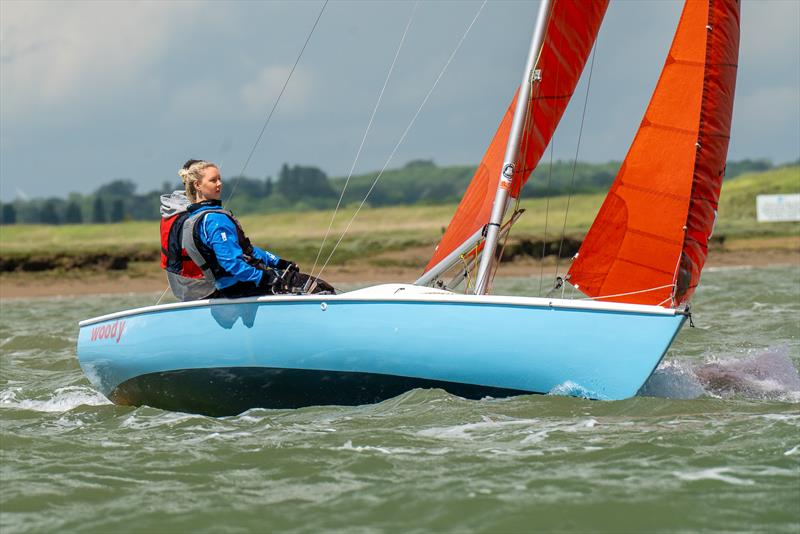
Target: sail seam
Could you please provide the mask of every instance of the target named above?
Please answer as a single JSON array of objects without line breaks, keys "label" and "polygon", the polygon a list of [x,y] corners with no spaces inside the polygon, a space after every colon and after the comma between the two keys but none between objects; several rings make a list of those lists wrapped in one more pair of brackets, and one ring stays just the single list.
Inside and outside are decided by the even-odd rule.
[{"label": "sail seam", "polygon": [[681,246],[683,242],[679,240],[669,239],[654,233],[634,228],[629,226],[628,228],[630,233],[636,234],[640,236],[652,239],[658,241],[666,243]]},{"label": "sail seam", "polygon": [[625,187],[647,193],[653,194],[654,196],[663,197],[678,201],[683,201],[691,197],[690,196],[682,195],[655,190],[655,189],[627,182],[621,181],[619,185],[621,187]]},{"label": "sail seam", "polygon": [[698,134],[698,130],[693,130],[671,126],[665,124],[648,121],[648,123],[642,126],[649,127],[680,133],[687,135],[695,136]]},{"label": "sail seam", "polygon": [[696,66],[700,67],[709,66],[716,66],[732,68],[738,69],[738,64],[726,62],[699,62],[687,60],[679,60],[673,59],[672,64],[679,64],[689,66]]},{"label": "sail seam", "polygon": [[704,137],[713,137],[725,139],[730,139],[730,135],[729,134],[725,134],[712,132],[707,132],[703,133]]},{"label": "sail seam", "polygon": [[543,95],[532,98],[532,100],[554,100],[569,99],[573,96],[573,92],[569,94],[563,95]]},{"label": "sail seam", "polygon": [[701,243],[697,238],[691,235],[687,235],[685,241],[692,241],[701,245],[705,247],[706,249],[708,246],[707,242],[706,244]]},{"label": "sail seam", "polygon": [[699,67],[712,66],[718,66],[738,69],[738,64],[725,62],[721,62],[717,63],[713,62],[701,62],[686,60],[681,60],[674,59],[668,64],[678,64],[686,66],[695,66]]},{"label": "sail seam", "polygon": [[[672,275],[672,272],[661,269],[656,268],[649,265],[622,257],[618,257],[617,261],[626,263],[649,270],[667,275]],[[666,287],[671,287],[675,284],[670,284]]]},{"label": "sail seam", "polygon": [[704,196],[696,196],[692,193],[691,199],[695,201],[704,201],[715,205],[719,202],[717,200]]},{"label": "sail seam", "polygon": [[669,62],[668,65],[676,64],[686,66],[701,67],[705,66],[703,62],[687,60],[681,60],[672,58],[672,61]]}]

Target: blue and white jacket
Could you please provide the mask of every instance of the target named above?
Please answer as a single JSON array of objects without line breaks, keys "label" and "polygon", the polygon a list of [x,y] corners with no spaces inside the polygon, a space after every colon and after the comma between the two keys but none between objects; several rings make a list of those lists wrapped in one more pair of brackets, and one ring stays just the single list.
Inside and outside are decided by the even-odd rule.
[{"label": "blue and white jacket", "polygon": [[[263,271],[252,264],[261,261],[269,267],[276,267],[280,259],[277,255],[252,245],[241,230],[241,226],[231,213],[222,209],[220,201],[206,201],[191,205],[188,209],[192,214],[191,218],[197,218],[193,231],[194,240],[206,260],[211,264],[214,271],[214,284],[219,290],[228,287],[238,282],[251,282],[258,284],[264,275]],[[218,266],[214,266],[208,253],[212,252]]]}]

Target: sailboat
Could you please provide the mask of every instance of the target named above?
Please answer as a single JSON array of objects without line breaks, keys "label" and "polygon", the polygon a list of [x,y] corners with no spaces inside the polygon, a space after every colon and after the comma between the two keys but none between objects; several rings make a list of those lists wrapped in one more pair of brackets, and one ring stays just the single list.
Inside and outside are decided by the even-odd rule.
[{"label": "sailboat", "polygon": [[77,351],[81,367],[93,385],[115,403],[217,415],[237,414],[254,407],[287,408],[327,404],[375,403],[415,388],[439,388],[467,398],[559,393],[609,401],[633,397],[656,368],[690,314],[690,299],[698,285],[715,219],[729,139],[739,41],[739,0],[686,0],[659,82],[620,170],[565,279],[585,297],[574,299],[491,295],[491,282],[498,266],[498,242],[508,234],[520,213],[511,208],[551,139],[589,57],[607,7],[607,0],[542,0],[522,80],[452,220],[422,275],[413,283],[384,284],[335,295],[281,295],[231,300],[219,299],[150,306],[81,321]]}]

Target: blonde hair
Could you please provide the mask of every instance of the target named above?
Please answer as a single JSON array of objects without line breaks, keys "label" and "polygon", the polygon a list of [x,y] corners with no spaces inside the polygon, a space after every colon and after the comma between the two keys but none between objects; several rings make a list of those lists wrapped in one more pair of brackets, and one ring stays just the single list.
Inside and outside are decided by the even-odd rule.
[{"label": "blonde hair", "polygon": [[190,160],[177,172],[184,185],[187,198],[193,203],[197,201],[197,197],[196,182],[202,178],[202,173],[206,168],[213,167],[218,169],[217,165],[211,162],[202,160]]}]

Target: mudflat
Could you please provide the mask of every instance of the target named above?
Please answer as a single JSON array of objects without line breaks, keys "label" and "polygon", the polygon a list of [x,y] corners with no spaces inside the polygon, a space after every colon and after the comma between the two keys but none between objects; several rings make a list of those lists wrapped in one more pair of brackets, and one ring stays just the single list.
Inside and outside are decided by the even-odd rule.
[{"label": "mudflat", "polygon": [[[123,293],[159,293],[168,291],[164,274],[155,262],[134,262],[128,269],[116,271],[83,269],[34,273],[16,272],[0,274],[0,299]],[[368,261],[355,261],[342,265],[329,266],[321,276],[335,286],[339,284],[350,286],[403,281],[412,282],[421,274],[430,251],[428,247],[416,247],[411,249],[386,253]],[[705,267],[713,267],[791,265],[800,268],[800,235],[791,236],[728,240],[723,247],[711,248]],[[525,257],[502,264],[499,276],[539,276],[543,272],[547,275],[555,266],[555,258],[549,257],[542,261]],[[561,259],[562,273],[569,260]]]}]

